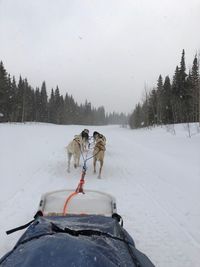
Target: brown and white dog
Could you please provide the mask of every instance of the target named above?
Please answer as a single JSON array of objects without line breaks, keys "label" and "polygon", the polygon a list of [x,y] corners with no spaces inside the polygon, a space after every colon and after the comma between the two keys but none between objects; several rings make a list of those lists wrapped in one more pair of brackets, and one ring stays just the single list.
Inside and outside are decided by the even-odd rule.
[{"label": "brown and white dog", "polygon": [[106,143],[105,138],[104,136],[98,133],[98,136],[95,141],[95,144],[93,152],[93,161],[94,173],[96,173],[96,162],[99,161],[100,165],[99,171],[98,178],[101,178],[102,166],[103,168],[104,161],[104,157],[106,148],[105,147]]},{"label": "brown and white dog", "polygon": [[93,139],[95,144],[99,138],[100,136],[101,138],[104,142],[105,146],[106,144],[106,137],[98,132],[96,131],[93,132]]},{"label": "brown and white dog", "polygon": [[77,168],[80,164],[80,160],[81,152],[84,152],[84,150],[88,141],[89,137],[90,136],[86,133],[82,134],[82,133],[79,135],[75,135],[74,139],[70,142],[66,148],[67,148],[68,160],[68,164],[67,171],[70,172],[70,164],[72,156],[73,156],[74,162],[74,168]]}]

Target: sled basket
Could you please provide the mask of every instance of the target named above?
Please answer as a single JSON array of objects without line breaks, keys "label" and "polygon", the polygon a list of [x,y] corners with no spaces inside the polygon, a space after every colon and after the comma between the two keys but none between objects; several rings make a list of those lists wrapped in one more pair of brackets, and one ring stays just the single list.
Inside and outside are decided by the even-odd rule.
[{"label": "sled basket", "polygon": [[[112,216],[112,214],[117,212],[116,207],[116,201],[114,197],[109,194],[98,191],[89,190],[85,190],[84,193],[79,193],[72,197],[69,202],[67,208],[67,215],[75,214],[88,215],[97,215]],[[63,216],[63,208],[66,200],[75,190],[60,190],[58,191],[54,191],[43,194],[40,201],[39,205],[38,210],[42,211],[44,216]]]}]

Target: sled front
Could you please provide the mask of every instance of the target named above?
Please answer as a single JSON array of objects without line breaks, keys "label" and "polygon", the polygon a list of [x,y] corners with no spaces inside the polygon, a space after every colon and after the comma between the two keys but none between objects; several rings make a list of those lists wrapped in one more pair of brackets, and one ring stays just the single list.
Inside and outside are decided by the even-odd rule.
[{"label": "sled front", "polygon": [[[85,190],[84,193],[79,193],[73,196],[70,200],[67,207],[67,213],[64,215],[72,214],[97,215],[112,216],[112,214],[117,212],[116,207],[116,201],[114,197],[108,194],[98,191],[89,190]],[[47,194],[42,195],[38,209],[42,211],[44,216],[63,216],[63,208],[65,204],[66,200],[75,190],[60,190],[58,191],[54,191],[46,193]]]}]

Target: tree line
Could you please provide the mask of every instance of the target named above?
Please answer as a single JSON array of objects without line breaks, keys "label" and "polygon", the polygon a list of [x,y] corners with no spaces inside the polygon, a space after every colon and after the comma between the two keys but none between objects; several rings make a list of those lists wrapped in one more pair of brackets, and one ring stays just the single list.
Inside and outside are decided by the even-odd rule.
[{"label": "tree line", "polygon": [[130,116],[129,120],[129,124],[131,128],[136,128],[145,127],[164,124],[169,124],[191,122],[200,122],[200,87],[199,64],[197,55],[195,55],[192,67],[187,74],[186,72],[185,59],[185,52],[183,49],[181,58],[180,65],[176,67],[172,80],[167,75],[163,81],[163,76],[159,75],[157,82],[157,86],[153,88],[148,93],[145,88],[145,94],[144,98],[142,102],[137,104],[134,109]]},{"label": "tree line", "polygon": [[54,123],[59,124],[77,124],[94,125],[117,124],[122,124],[127,122],[127,116],[122,113],[112,113],[106,114],[105,110],[103,106],[96,108],[92,107],[91,103],[86,100],[84,104],[77,104],[72,95],[67,94],[63,97],[60,93],[59,87],[57,85],[56,89],[52,89],[49,97],[48,98],[45,80],[42,84],[41,88],[34,89],[28,82],[27,79],[23,79],[20,75],[18,83],[14,77],[12,77],[7,72],[1,60],[0,65],[0,122],[25,122],[29,121]]}]

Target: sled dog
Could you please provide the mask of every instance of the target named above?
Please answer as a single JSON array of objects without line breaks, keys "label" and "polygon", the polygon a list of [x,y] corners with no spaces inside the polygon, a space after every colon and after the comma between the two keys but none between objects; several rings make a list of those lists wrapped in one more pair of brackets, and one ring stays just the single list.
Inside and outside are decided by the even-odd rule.
[{"label": "sled dog", "polygon": [[97,142],[99,138],[103,140],[105,145],[106,145],[106,137],[98,132],[96,131],[94,131],[93,134],[94,143],[96,143]]},{"label": "sled dog", "polygon": [[99,133],[97,140],[96,140],[93,152],[93,161],[94,173],[96,173],[96,164],[98,160],[100,164],[99,170],[98,177],[99,178],[101,178],[101,174],[104,161],[104,156],[106,148],[105,147],[105,143],[104,136],[100,134]]},{"label": "sled dog", "polygon": [[72,156],[73,156],[74,162],[74,168],[77,168],[80,164],[80,157],[82,152],[84,152],[87,145],[88,139],[89,137],[87,133],[82,134],[82,133],[79,135],[75,135],[74,139],[68,144],[67,149],[68,162],[67,171],[70,172],[70,164]]},{"label": "sled dog", "polygon": [[82,140],[82,144],[81,145],[83,146],[81,147],[83,152],[87,151],[89,144],[89,130],[88,129],[84,129],[81,133],[80,135]]}]

